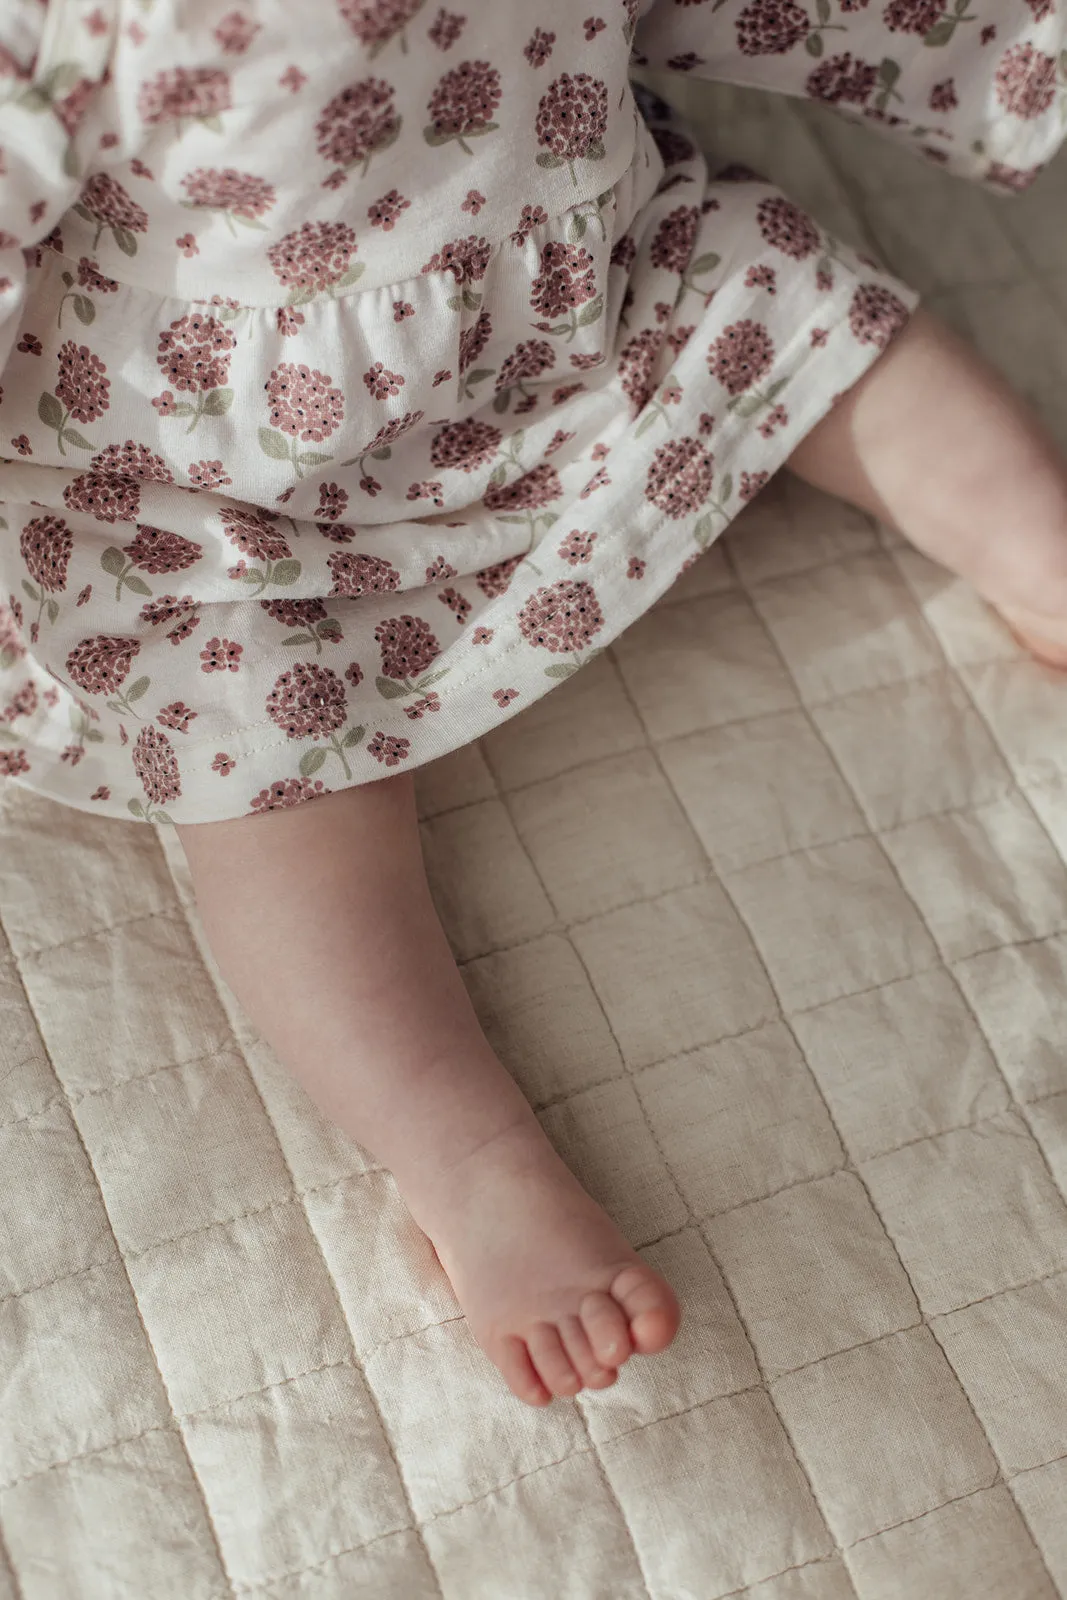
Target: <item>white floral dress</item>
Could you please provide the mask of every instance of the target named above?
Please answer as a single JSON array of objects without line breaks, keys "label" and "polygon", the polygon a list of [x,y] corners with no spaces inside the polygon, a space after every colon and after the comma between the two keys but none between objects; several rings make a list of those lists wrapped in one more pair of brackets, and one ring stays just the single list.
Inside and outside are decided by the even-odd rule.
[{"label": "white floral dress", "polygon": [[823,233],[799,208],[748,172],[709,169],[667,106],[630,88],[634,61],[818,97],[878,123],[966,177],[1021,188],[1055,149],[1065,129],[1064,0],[586,0],[452,0],[241,0],[5,0],[0,17],[0,772],[74,805],[152,821],[203,822],[286,805],[427,761],[480,736],[578,670],[655,600],[706,547],[904,323],[914,296]]}]

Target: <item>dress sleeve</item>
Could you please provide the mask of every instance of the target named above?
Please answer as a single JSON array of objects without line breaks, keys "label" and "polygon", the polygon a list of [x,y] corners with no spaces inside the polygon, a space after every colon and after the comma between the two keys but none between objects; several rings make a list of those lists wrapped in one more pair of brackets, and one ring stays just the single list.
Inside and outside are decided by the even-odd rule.
[{"label": "dress sleeve", "polygon": [[6,365],[19,324],[25,292],[27,261],[78,196],[82,172],[98,141],[97,113],[100,87],[106,80],[115,31],[115,0],[2,0],[0,7],[0,370]]}]

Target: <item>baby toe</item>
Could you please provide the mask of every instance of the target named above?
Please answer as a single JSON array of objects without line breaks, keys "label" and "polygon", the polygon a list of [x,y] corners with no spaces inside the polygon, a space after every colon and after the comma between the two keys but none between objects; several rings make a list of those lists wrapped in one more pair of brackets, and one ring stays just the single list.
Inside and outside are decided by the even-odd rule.
[{"label": "baby toe", "polygon": [[582,1324],[596,1358],[604,1368],[617,1368],[632,1354],[633,1346],[630,1336],[626,1314],[616,1299],[610,1293],[595,1291],[583,1297],[579,1310]]},{"label": "baby toe", "polygon": [[554,1395],[562,1397],[574,1396],[581,1387],[581,1382],[563,1348],[557,1328],[553,1325],[542,1322],[533,1326],[526,1334],[526,1345],[533,1364],[546,1388]]},{"label": "baby toe", "polygon": [[584,1385],[594,1388],[606,1388],[616,1381],[617,1374],[613,1369],[604,1367],[597,1359],[581,1321],[576,1315],[571,1314],[560,1319],[558,1326],[561,1340],[566,1353]]},{"label": "baby toe", "polygon": [[493,1358],[513,1394],[528,1405],[540,1407],[550,1403],[552,1396],[539,1377],[523,1340],[514,1336],[505,1336],[495,1351]]},{"label": "baby toe", "polygon": [[641,1263],[634,1263],[621,1270],[613,1280],[611,1291],[614,1300],[623,1308],[635,1350],[642,1354],[654,1354],[666,1348],[674,1338],[680,1322],[680,1312],[676,1298],[664,1279]]}]

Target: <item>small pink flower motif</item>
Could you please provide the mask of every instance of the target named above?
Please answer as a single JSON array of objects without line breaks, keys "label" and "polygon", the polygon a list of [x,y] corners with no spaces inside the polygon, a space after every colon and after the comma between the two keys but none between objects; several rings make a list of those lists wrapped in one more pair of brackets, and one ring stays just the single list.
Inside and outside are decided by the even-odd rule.
[{"label": "small pink flower motif", "polygon": [[112,131],[108,131],[103,134],[99,140],[101,149],[108,149],[116,147],[119,142],[118,135]]},{"label": "small pink flower motif", "polygon": [[757,265],[749,268],[745,280],[745,286],[749,288],[763,288],[772,294],[776,294],[776,274],[775,269],[767,265]]},{"label": "small pink flower motif", "polygon": [[828,329],[817,328],[812,330],[810,337],[810,343],[812,347],[819,348],[826,345],[828,338]]},{"label": "small pink flower motif", "polygon": [[512,701],[518,697],[519,691],[513,688],[507,689],[498,689],[493,692],[493,698],[501,708],[507,707]]},{"label": "small pink flower motif", "polygon": [[169,416],[175,409],[177,401],[174,393],[170,390],[166,390],[161,394],[150,401],[153,407],[161,417]]},{"label": "small pink flower motif", "polygon": [[682,395],[682,387],[676,382],[664,384],[660,392],[661,403],[665,405],[681,403]]},{"label": "small pink flower motif", "polygon": [[134,45],[139,47],[145,40],[147,36],[145,31],[141,24],[135,20],[129,24],[126,31],[129,38]]},{"label": "small pink flower motif", "polygon": [[668,304],[664,302],[656,302],[653,309],[656,323],[663,323],[668,322],[671,316],[673,308]]},{"label": "small pink flower motif", "polygon": [[575,436],[574,431],[566,431],[557,429],[544,451],[545,456],[550,455]]},{"label": "small pink flower motif", "polygon": [[278,81],[280,86],[294,94],[299,92],[307,80],[306,74],[294,65],[287,68]]},{"label": "small pink flower motif", "polygon": [[494,635],[494,630],[479,625],[474,631],[472,637],[473,644],[486,644],[490,642]]},{"label": "small pink flower motif", "polygon": [[276,325],[279,334],[284,337],[295,336],[305,321],[304,314],[289,307],[279,307],[276,313]]},{"label": "small pink flower motif", "polygon": [[47,202],[43,200],[38,200],[31,205],[29,214],[31,222],[35,224],[39,223],[47,211]]},{"label": "small pink flower motif", "polygon": [[[406,499],[410,501],[426,498],[439,508],[444,507],[443,486],[439,480],[426,480],[410,484],[406,493]],[[451,568],[448,576],[455,575]]]},{"label": "small pink flower motif", "polygon": [[11,444],[21,455],[26,456],[33,454],[28,436],[22,434],[12,438]]},{"label": "small pink flower motif", "polygon": [[53,709],[59,702],[59,692],[55,687],[51,687],[45,690],[42,697],[46,705]]},{"label": "small pink flower motif", "polygon": [[558,555],[572,565],[588,564],[592,557],[593,545],[597,537],[596,533],[583,533],[578,530],[573,530],[568,537],[564,539],[558,548]]},{"label": "small pink flower motif", "polygon": [[411,720],[420,720],[424,714],[438,712],[441,707],[440,696],[435,692],[431,691],[427,695],[408,705],[403,708],[406,716]]},{"label": "small pink flower motif", "polygon": [[381,361],[376,361],[363,376],[363,381],[373,398],[383,400],[398,393],[405,380],[403,376],[386,369]]},{"label": "small pink flower motif", "polygon": [[27,333],[17,343],[16,348],[20,353],[31,354],[39,356],[44,352],[40,339],[34,335]]},{"label": "small pink flower motif", "polygon": [[759,431],[763,437],[770,438],[778,427],[788,422],[788,413],[785,407],[779,404],[774,406],[765,421],[761,424]]},{"label": "small pink flower motif", "polygon": [[238,561],[235,565],[227,569],[227,576],[234,580],[242,580],[248,569],[246,563],[243,559]]},{"label": "small pink flower motif", "polygon": [[816,286],[819,291],[824,292],[830,291],[833,287],[833,275],[831,269],[819,267],[816,272]]},{"label": "small pink flower motif", "polygon": [[187,734],[190,722],[195,719],[198,713],[188,707],[181,701],[177,701],[163,708],[157,716],[156,720],[162,727]]},{"label": "small pink flower motif", "polygon": [[90,796],[90,801],[106,801],[110,799],[110,788],[106,785],[100,785]]},{"label": "small pink flower motif", "polygon": [[644,577],[646,570],[646,562],[642,559],[632,555],[629,560],[627,571],[627,578],[632,579],[640,579]]},{"label": "small pink flower motif", "polygon": [[365,475],[360,478],[359,488],[369,496],[373,498],[381,491],[382,486],[374,477]]},{"label": "small pink flower motif", "polygon": [[228,670],[236,673],[239,669],[243,646],[225,639],[216,637],[209,640],[200,654],[202,664],[201,671],[205,673]]},{"label": "small pink flower motif", "polygon": [[452,377],[452,373],[450,369],[439,369],[435,375],[432,384],[433,387],[437,387],[443,382],[450,380]]},{"label": "small pink flower motif", "polygon": [[447,581],[458,575],[456,569],[442,556],[438,556],[433,563],[427,566],[425,570],[425,580],[428,585]]},{"label": "small pink flower motif", "polygon": [[591,458],[594,462],[598,462],[607,458],[610,454],[610,447],[602,442],[598,442],[593,448],[591,452]]},{"label": "small pink flower motif", "polygon": [[214,37],[224,54],[242,55],[248,48],[256,34],[260,31],[260,26],[239,10],[233,10],[222,18],[214,30]]},{"label": "small pink flower motif", "polygon": [[590,497],[597,489],[609,485],[612,481],[605,469],[601,466],[580,492],[579,498],[584,500]]},{"label": "small pink flower motif", "polygon": [[344,674],[345,679],[354,687],[358,687],[363,679],[363,671],[358,663],[353,662],[349,665]]},{"label": "small pink flower motif", "polygon": [[767,482],[770,476],[766,471],[751,474],[742,470],[740,477],[739,497],[743,502],[747,502],[753,498]]},{"label": "small pink flower motif", "polygon": [[449,585],[438,593],[438,599],[452,611],[460,623],[464,623],[471,609],[471,602]]},{"label": "small pink flower motif", "polygon": [[532,67],[536,68],[542,65],[551,54],[556,37],[555,33],[546,31],[537,26],[522,52]]},{"label": "small pink flower motif", "polygon": [[447,51],[459,36],[467,20],[465,16],[449,12],[442,6],[428,32],[429,39],[443,52]]},{"label": "small pink flower motif", "polygon": [[132,173],[149,181],[154,181],[152,172],[140,158],[133,158],[130,163],[130,169]]},{"label": "small pink flower motif", "polygon": [[194,257],[200,253],[195,237],[190,231],[175,239],[176,247],[188,258]]},{"label": "small pink flower motif", "polygon": [[982,28],[979,36],[981,45],[986,45],[996,38],[997,32],[995,25],[988,25]]},{"label": "small pink flower motif", "polygon": [[221,776],[226,777],[233,771],[236,764],[236,760],[224,752],[218,752],[214,757],[210,767]]},{"label": "small pink flower motif", "polygon": [[84,756],[84,745],[68,745],[62,752],[60,759],[65,762],[69,763],[71,767],[76,766]]},{"label": "small pink flower motif", "polygon": [[474,189],[469,190],[461,208],[465,212],[476,216],[486,202],[486,197]]},{"label": "small pink flower motif", "polygon": [[698,427],[698,432],[701,437],[708,437],[712,434],[715,423],[715,419],[713,415],[705,412],[700,415]]},{"label": "small pink flower motif", "polygon": [[398,300],[393,302],[393,313],[394,321],[398,323],[403,321],[415,314],[414,308],[410,303]]},{"label": "small pink flower motif", "polygon": [[78,608],[88,602],[92,592],[92,585],[88,583],[79,593],[76,602]]},{"label": "small pink flower motif", "polygon": [[394,767],[407,758],[410,750],[410,741],[404,738],[386,735],[379,729],[365,747],[378,761],[388,767]]},{"label": "small pink flower motif", "polygon": [[98,7],[85,18],[85,29],[92,36],[101,36],[107,33],[108,25],[107,20],[101,8]]},{"label": "small pink flower motif", "polygon": [[338,168],[329,174],[322,182],[321,187],[331,190],[337,190],[347,182],[347,173],[342,169]]},{"label": "small pink flower motif", "polygon": [[593,40],[599,32],[604,30],[606,24],[602,18],[596,17],[590,17],[584,20],[583,26],[586,40],[589,41]]}]

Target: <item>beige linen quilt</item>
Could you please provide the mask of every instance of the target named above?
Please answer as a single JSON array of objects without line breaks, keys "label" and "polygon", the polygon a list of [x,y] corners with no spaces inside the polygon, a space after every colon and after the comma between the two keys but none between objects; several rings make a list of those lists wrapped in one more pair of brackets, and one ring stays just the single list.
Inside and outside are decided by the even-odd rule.
[{"label": "beige linen quilt", "polygon": [[[825,1600],[1052,1600],[1067,1587],[1067,682],[1029,662],[963,588],[860,515],[780,479],[716,548],[606,656],[492,738],[423,774],[425,843],[436,896],[478,1010],[563,1154],[680,1294],[686,1324],[668,1356],[629,1364],[615,1389],[534,1413],[513,1400],[474,1345],[428,1246],[405,1215],[389,1176],[325,1124],[251,1033],[206,961],[174,838],[57,809],[9,787],[0,810],[0,1600]],[[713,148],[763,167],[844,234],[865,239],[980,344],[1041,407],[1067,448],[1067,161],[1013,204],[971,190],[819,112],[699,91]]]}]

